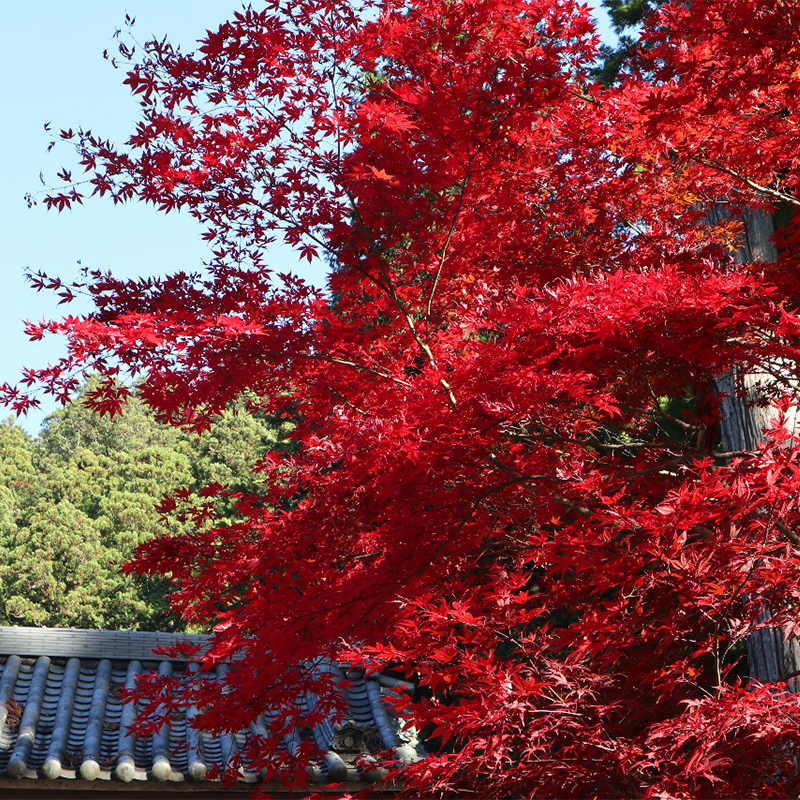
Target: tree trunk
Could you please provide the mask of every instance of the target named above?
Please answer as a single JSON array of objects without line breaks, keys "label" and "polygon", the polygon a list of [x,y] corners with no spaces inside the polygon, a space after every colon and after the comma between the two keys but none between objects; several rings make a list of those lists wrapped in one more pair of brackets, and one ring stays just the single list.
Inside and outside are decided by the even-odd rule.
[{"label": "tree trunk", "polygon": [[[754,402],[775,378],[763,373],[739,374],[733,371],[719,377],[716,382],[718,391],[723,395],[721,403],[722,408],[721,431],[724,449],[728,451],[749,450],[755,449],[774,416],[773,408],[758,405]],[[800,643],[795,638],[787,641],[782,628],[764,628],[748,636],[747,651],[751,677],[762,682],[780,681],[800,671]],[[771,262],[777,261],[777,251],[770,239],[773,232],[772,217],[764,211],[752,210],[744,213],[745,229],[744,241],[736,256],[737,261],[748,264],[754,261]],[[725,209],[717,206],[710,215],[710,221],[718,221],[725,216]],[[788,681],[789,689],[794,692],[800,691],[800,676]],[[770,618],[769,610],[759,617],[762,621]]]}]

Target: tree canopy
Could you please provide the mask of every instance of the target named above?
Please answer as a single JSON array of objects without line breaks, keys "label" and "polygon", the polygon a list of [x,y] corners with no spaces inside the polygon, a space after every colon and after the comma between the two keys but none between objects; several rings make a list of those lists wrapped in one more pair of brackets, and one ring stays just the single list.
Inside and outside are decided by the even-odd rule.
[{"label": "tree canopy", "polygon": [[[162,38],[136,49],[122,43],[126,85],[141,100],[141,119],[127,142],[116,147],[89,130],[64,129],[61,138],[75,144],[84,180],[52,191],[48,204],[64,210],[88,192],[185,212],[204,223],[211,259],[196,272],[133,281],[93,272],[81,287],[39,275],[34,282],[67,295],[90,291],[96,310],[86,316],[29,325],[34,338],[50,333],[66,335],[70,354],[62,362],[26,376],[57,396],[69,396],[88,371],[102,377],[87,395],[88,405],[114,415],[130,393],[116,380],[126,370],[139,381],[138,395],[161,421],[188,431],[204,431],[232,400],[246,394],[252,410],[296,421],[293,450],[268,454],[258,464],[259,485],[208,490],[198,504],[186,492],[164,503],[198,523],[140,544],[132,568],[141,575],[170,574],[176,608],[188,622],[216,625],[207,664],[235,658],[223,698],[201,678],[190,691],[200,725],[242,727],[264,707],[281,710],[270,738],[253,740],[252,757],[272,774],[301,776],[311,738],[299,749],[282,750],[283,735],[310,727],[338,705],[325,669],[301,686],[297,663],[336,658],[368,669],[390,669],[416,682],[402,711],[428,738],[436,754],[417,764],[397,764],[407,790],[482,796],[711,797],[789,795],[800,780],[795,744],[800,701],[786,686],[792,675],[764,684],[741,677],[740,650],[746,635],[769,623],[800,631],[800,448],[793,432],[799,338],[797,223],[783,227],[776,264],[740,264],[741,211],[799,204],[800,1],[712,0],[666,4],[644,20],[640,55],[612,88],[594,80],[599,40],[587,8],[572,0],[268,0],[238,12],[189,54]],[[758,372],[769,376],[755,402],[777,405],[775,425],[756,450],[722,451],[717,376]],[[268,244],[276,238],[333,265],[327,288],[272,270]],[[37,400],[20,388],[5,387],[5,399],[20,412]],[[321,698],[313,713],[302,712],[296,697],[305,691]],[[216,526],[215,490],[231,516]]]},{"label": "tree canopy", "polygon": [[[163,516],[158,509],[163,497],[181,489],[193,498],[212,484],[234,491],[255,490],[254,467],[265,452],[281,447],[286,427],[246,413],[241,406],[227,411],[203,438],[158,423],[137,398],[131,400],[124,416],[102,417],[78,400],[48,418],[40,435],[33,440],[9,420],[0,427],[0,624],[163,630],[185,629],[186,622],[170,611],[169,594],[175,588],[168,578],[121,574],[120,568],[131,558],[135,548],[152,537],[177,535],[186,523],[175,516]],[[231,516],[231,504],[221,499],[214,509],[223,520]]]}]

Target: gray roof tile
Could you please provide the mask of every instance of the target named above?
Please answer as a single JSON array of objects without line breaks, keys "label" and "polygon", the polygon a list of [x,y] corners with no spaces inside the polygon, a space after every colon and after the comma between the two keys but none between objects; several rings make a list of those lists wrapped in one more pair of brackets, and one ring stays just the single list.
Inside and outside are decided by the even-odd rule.
[{"label": "gray roof tile", "polygon": [[[36,656],[46,653],[49,657],[112,658],[120,660],[141,659],[154,660],[153,649],[157,647],[171,647],[179,639],[201,646],[208,641],[208,636],[198,635],[161,633],[153,632],[92,630],[60,628],[43,628],[0,626],[0,655],[19,655]],[[158,656],[159,660],[184,660],[179,658],[173,659],[167,656]]]},{"label": "gray roof tile", "polygon": [[[128,730],[136,711],[132,704],[122,705],[120,687],[133,688],[137,675],[158,671],[164,674],[180,673],[187,664],[152,652],[154,647],[172,647],[180,637],[202,646],[208,637],[139,632],[0,627],[0,779],[37,778],[41,781],[70,779],[123,781],[204,782],[210,770],[224,770],[243,745],[245,733],[213,735],[192,728],[193,709],[149,737],[135,737]],[[410,688],[408,684],[351,669],[343,686],[351,720],[344,730],[327,722],[319,723],[311,733],[324,755],[313,777],[322,782],[360,781],[380,777],[379,768],[364,776],[355,763],[379,742],[402,759],[415,760],[425,754],[415,735],[389,714],[381,697]],[[262,717],[253,726],[254,732],[265,732],[269,720]],[[300,746],[298,733],[284,743],[290,751]],[[255,781],[258,777],[245,769],[238,774],[241,781]],[[323,668],[344,679],[340,668],[330,665]],[[310,695],[304,701],[310,710],[318,700]],[[223,675],[225,666],[217,668],[217,679]]]}]

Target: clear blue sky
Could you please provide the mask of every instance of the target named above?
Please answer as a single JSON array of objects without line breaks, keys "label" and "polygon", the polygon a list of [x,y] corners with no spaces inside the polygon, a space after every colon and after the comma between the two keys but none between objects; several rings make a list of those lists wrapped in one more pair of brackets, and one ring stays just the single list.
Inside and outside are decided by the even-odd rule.
[{"label": "clear blue sky", "polygon": [[[23,195],[40,190],[39,172],[53,180],[62,162],[72,168],[71,154],[65,145],[45,153],[50,137],[42,128],[49,121],[53,128],[87,126],[113,141],[123,142],[137,116],[137,104],[121,84],[124,74],[102,59],[102,52],[115,49],[114,31],[122,26],[126,12],[136,18],[134,34],[140,42],[156,34],[188,47],[242,6],[237,0],[0,0],[0,70],[4,87],[5,124],[0,127],[0,215],[2,235],[0,301],[0,381],[16,382],[23,366],[40,367],[58,358],[64,348],[58,340],[31,344],[24,335],[22,320],[53,317],[89,310],[76,301],[67,308],[48,295],[31,291],[23,277],[25,269],[45,271],[66,280],[77,276],[80,266],[112,270],[120,276],[163,274],[176,269],[193,269],[202,263],[206,252],[195,221],[179,215],[162,216],[150,207],[118,206],[97,199],[62,215],[39,206],[28,210]],[[274,267],[296,269],[318,285],[324,280],[321,266],[302,267],[283,249],[274,255]],[[50,407],[19,422],[34,435]],[[0,407],[0,420],[7,414]]]}]

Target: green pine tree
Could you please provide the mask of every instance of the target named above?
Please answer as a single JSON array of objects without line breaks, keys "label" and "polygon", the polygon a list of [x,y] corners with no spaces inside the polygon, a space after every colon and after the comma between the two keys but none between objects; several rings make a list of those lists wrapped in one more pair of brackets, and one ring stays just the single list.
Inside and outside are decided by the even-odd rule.
[{"label": "green pine tree", "polygon": [[602,0],[602,6],[608,14],[618,41],[616,47],[606,44],[601,45],[602,58],[594,72],[594,77],[608,87],[613,84],[626,65],[634,61],[638,40],[638,30],[647,15],[663,4],[666,0]]}]

